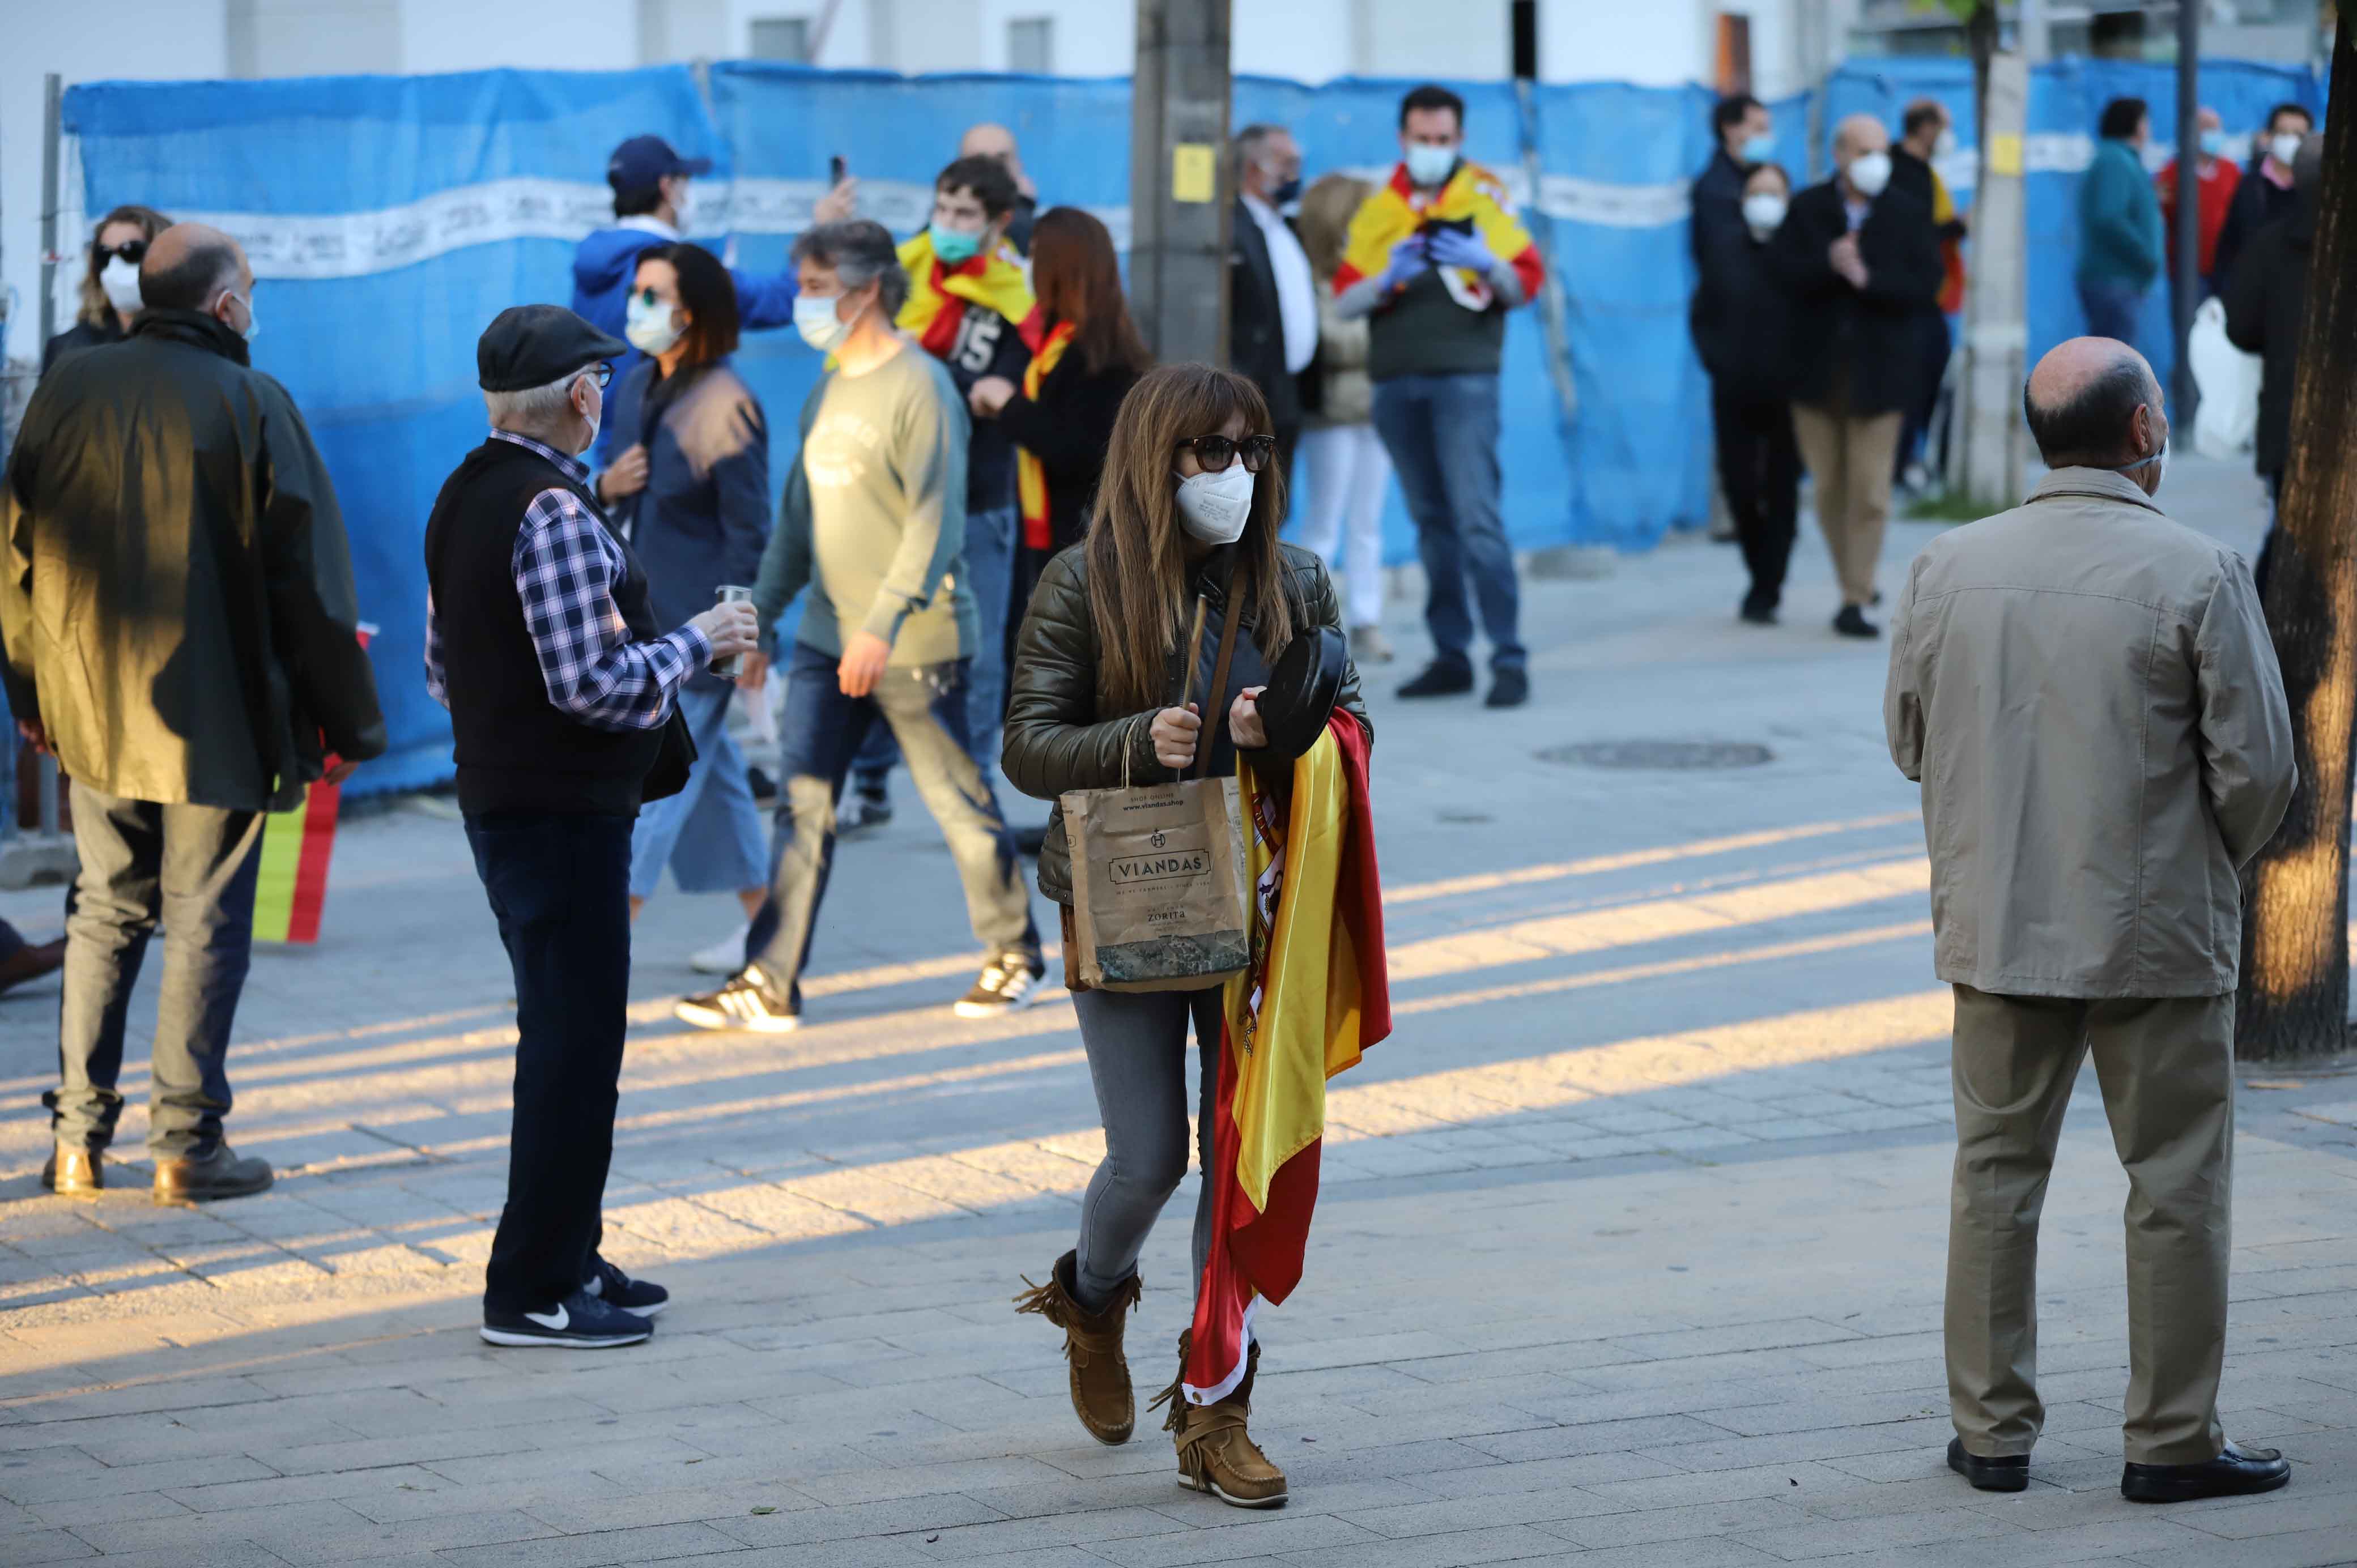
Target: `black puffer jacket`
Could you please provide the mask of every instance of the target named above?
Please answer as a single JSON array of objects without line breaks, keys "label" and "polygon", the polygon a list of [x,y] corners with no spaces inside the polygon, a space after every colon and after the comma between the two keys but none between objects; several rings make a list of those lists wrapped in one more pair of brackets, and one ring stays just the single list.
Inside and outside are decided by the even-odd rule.
[{"label": "black puffer jacket", "polygon": [[[1027,795],[1052,801],[1070,789],[1120,788],[1125,784],[1125,752],[1129,782],[1160,780],[1167,772],[1156,757],[1149,733],[1154,710],[1111,714],[1098,676],[1096,636],[1089,606],[1085,549],[1077,546],[1059,553],[1046,567],[1025,617],[1012,669],[1002,762],[1008,779]],[[1282,542],[1293,612],[1302,624],[1342,628],[1337,597],[1323,564],[1316,553]],[[1249,615],[1239,626],[1226,690],[1214,704],[1197,699],[1206,716],[1224,714],[1243,687],[1266,683],[1269,667],[1253,639],[1254,623]],[[1039,856],[1039,884],[1042,894],[1060,905],[1072,903],[1067,841],[1059,802]],[[1211,597],[1195,689],[1200,694],[1210,683],[1226,605],[1217,571],[1205,569],[1189,589]],[[1372,736],[1353,665],[1347,668],[1338,701]],[[1223,727],[1210,763],[1212,777],[1233,771],[1234,755]],[[1183,650],[1171,650],[1165,690],[1174,701],[1182,682]]]}]

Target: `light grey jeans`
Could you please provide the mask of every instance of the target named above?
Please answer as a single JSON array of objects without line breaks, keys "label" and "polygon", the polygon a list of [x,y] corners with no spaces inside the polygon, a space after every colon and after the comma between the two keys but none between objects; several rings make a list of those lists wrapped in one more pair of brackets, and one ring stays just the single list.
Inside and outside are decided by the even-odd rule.
[{"label": "light grey jeans", "polygon": [[[1187,1038],[1192,1021],[1200,1065],[1200,1165],[1209,1167],[1222,1024],[1222,986],[1193,991],[1139,993],[1088,990],[1072,997],[1107,1143],[1107,1155],[1091,1179],[1083,1200],[1075,1273],[1082,1306],[1097,1312],[1134,1271],[1147,1234],[1188,1169]],[[1199,1199],[1193,1231],[1191,1297],[1200,1287],[1210,1240],[1211,1194],[1207,1182]]]}]

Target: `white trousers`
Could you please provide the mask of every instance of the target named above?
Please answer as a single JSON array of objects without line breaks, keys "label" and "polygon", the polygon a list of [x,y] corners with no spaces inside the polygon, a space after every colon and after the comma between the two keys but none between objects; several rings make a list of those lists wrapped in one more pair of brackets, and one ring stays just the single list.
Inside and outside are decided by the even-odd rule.
[{"label": "white trousers", "polygon": [[[1372,424],[1307,428],[1299,439],[1297,460],[1306,471],[1309,505],[1302,519],[1297,542],[1340,569],[1345,581],[1347,625],[1354,628],[1380,624],[1383,599],[1381,529],[1383,502],[1393,477],[1393,465]],[[1337,559],[1338,542],[1344,553]]]}]

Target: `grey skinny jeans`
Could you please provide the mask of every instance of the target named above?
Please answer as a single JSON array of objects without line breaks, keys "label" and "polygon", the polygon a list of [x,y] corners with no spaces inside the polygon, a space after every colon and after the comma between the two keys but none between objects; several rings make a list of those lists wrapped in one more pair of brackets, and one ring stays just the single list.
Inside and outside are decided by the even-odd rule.
[{"label": "grey skinny jeans", "polygon": [[[1192,1021],[1200,1067],[1200,1165],[1209,1169],[1217,1081],[1216,1057],[1222,1036],[1222,986],[1193,991],[1135,993],[1094,990],[1075,993],[1073,1000],[1106,1139],[1107,1154],[1088,1185],[1082,1209],[1075,1273],[1082,1306],[1099,1311],[1134,1271],[1147,1234],[1188,1170],[1187,1035]],[[1200,1288],[1211,1237],[1211,1193],[1207,1182],[1199,1199],[1193,1230],[1191,1298]]]}]

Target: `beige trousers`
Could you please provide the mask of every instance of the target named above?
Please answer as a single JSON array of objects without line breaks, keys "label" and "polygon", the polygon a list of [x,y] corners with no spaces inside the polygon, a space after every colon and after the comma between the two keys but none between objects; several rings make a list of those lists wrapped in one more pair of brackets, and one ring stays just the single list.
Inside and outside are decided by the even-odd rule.
[{"label": "beige trousers", "polygon": [[1870,604],[1891,499],[1893,467],[1903,418],[1899,412],[1869,416],[1852,416],[1796,403],[1792,409],[1796,442],[1813,481],[1815,509],[1835,570],[1846,607]]},{"label": "beige trousers", "polygon": [[2092,1050],[2116,1150],[2131,1183],[2125,1211],[2130,1375],[2123,1411],[2126,1459],[2148,1464],[2202,1463],[2219,1455],[2224,1440],[2215,1409],[2227,1316],[2233,1091],[2232,1051],[2234,996],[2103,1001],[1999,996],[1956,984],[1953,1076],[1959,1147],[1953,1176],[1944,1340],[1955,1429],[1968,1453],[1986,1457],[2028,1455],[2040,1434],[2045,1410],[2036,1391],[2036,1257],[2040,1215],[2068,1100],[2083,1061]]}]

